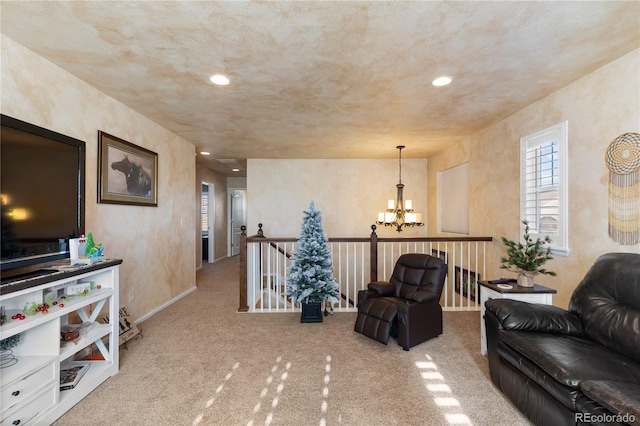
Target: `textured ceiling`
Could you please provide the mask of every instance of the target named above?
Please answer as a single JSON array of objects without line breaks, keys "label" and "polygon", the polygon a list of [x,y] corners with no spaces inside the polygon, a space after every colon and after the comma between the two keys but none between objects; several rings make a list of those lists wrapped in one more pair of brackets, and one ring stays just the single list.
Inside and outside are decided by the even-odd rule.
[{"label": "textured ceiling", "polygon": [[[208,150],[212,156],[197,159],[226,175],[232,162],[217,163],[212,159],[283,158],[396,158],[396,145],[405,144],[404,158],[424,158],[535,101],[640,46],[640,2],[595,1],[591,2],[316,2],[111,1],[43,2],[1,1],[1,32],[194,144],[197,151]],[[226,73],[232,81],[228,87],[216,87],[207,80],[212,73]],[[443,74],[455,78],[451,86],[435,88],[430,81]]]}]

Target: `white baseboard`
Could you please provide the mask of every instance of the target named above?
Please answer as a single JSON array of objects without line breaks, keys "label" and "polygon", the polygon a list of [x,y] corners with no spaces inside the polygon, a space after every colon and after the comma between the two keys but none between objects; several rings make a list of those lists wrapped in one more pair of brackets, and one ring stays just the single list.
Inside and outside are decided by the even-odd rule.
[{"label": "white baseboard", "polygon": [[170,300],[146,314],[134,321],[138,324],[144,321],[172,304],[176,302],[182,298],[198,289],[194,286],[181,294]]}]

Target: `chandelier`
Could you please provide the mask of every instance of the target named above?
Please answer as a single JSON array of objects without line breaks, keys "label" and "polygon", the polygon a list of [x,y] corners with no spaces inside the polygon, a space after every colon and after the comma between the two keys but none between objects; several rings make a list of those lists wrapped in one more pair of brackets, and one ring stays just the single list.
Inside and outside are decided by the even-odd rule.
[{"label": "chandelier", "polygon": [[422,222],[422,214],[413,212],[411,200],[404,200],[403,195],[403,190],[404,186],[401,180],[401,151],[406,147],[401,145],[396,147],[399,151],[399,182],[396,186],[397,190],[397,200],[388,200],[388,208],[383,212],[378,212],[378,219],[376,223],[380,225],[391,226],[396,226],[396,231],[401,232],[403,227],[408,227],[425,226]]}]

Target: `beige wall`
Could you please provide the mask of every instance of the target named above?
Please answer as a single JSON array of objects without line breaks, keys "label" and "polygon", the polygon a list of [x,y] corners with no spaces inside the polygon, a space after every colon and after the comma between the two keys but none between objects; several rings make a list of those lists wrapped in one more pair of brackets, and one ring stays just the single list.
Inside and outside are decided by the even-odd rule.
[{"label": "beige wall", "polygon": [[506,253],[500,240],[501,235],[513,240],[519,238],[519,141],[521,137],[567,120],[569,125],[569,245],[572,253],[566,258],[557,257],[549,263],[549,269],[556,271],[559,277],[540,276],[536,281],[559,291],[553,303],[565,308],[573,290],[597,256],[606,252],[640,252],[640,246],[623,246],[608,238],[608,208],[607,169],[604,161],[605,151],[612,140],[624,132],[640,132],[640,50],[636,50],[493,125],[429,160],[429,222],[434,224],[437,202],[437,172],[470,161],[470,229],[472,235],[490,235],[496,240],[489,246],[488,263],[488,277],[510,276],[508,272],[498,269],[500,256]]},{"label": "beige wall", "polygon": [[[205,172],[196,172],[194,146],[2,35],[2,113],[83,140],[87,143],[86,229],[105,245],[107,256],[125,259],[121,273],[121,299],[136,319],[146,315],[194,287],[198,228],[199,182],[220,179]],[[571,256],[556,259],[549,264],[560,275],[556,278],[542,276],[538,281],[559,290],[554,304],[565,307],[572,291],[598,254],[610,251],[639,251],[640,247],[620,246],[607,236],[607,171],[603,158],[609,142],[621,133],[640,131],[640,49],[631,53],[477,133],[437,156],[427,159],[403,159],[403,180],[406,198],[412,199],[416,210],[424,212],[428,227],[405,230],[400,236],[436,235],[437,172],[470,161],[470,227],[472,235],[492,235],[496,240],[489,248],[488,277],[506,275],[498,267],[498,258],[504,251],[498,240],[501,235],[517,240],[519,215],[519,138],[565,120],[569,121],[569,204]],[[248,160],[247,189],[249,234],[254,233],[258,222],[264,223],[266,236],[298,236],[304,211],[313,199],[322,212],[327,233],[332,236],[367,236],[378,212],[394,197],[398,177],[397,160]],[[97,204],[97,130],[102,130],[159,153],[159,208]],[[216,184],[216,194],[224,188],[223,202],[217,204],[226,220],[226,186]],[[226,245],[226,228],[220,229],[225,238],[216,238],[216,258],[219,253],[218,243]],[[398,236],[390,227],[378,230],[380,236]],[[129,290],[134,290],[136,297],[134,303],[128,303]]]},{"label": "beige wall", "polygon": [[[1,41],[1,110],[3,114],[85,141],[86,145],[86,232],[93,232],[95,239],[104,244],[106,257],[123,259],[120,275],[120,299],[135,319],[147,316],[166,303],[195,288],[195,243],[193,230],[196,226],[193,211],[196,203],[193,188],[195,180],[195,151],[194,146],[27,49],[3,35]],[[159,164],[158,207],[123,206],[97,203],[97,130],[101,130],[158,153]],[[130,304],[128,300],[130,291],[134,292],[134,301]]]},{"label": "beige wall", "polygon": [[[265,235],[273,237],[297,237],[300,233],[303,211],[308,209],[310,202],[314,199],[317,209],[322,212],[325,233],[333,237],[368,237],[371,231],[371,225],[377,220],[377,212],[385,210],[388,199],[395,199],[398,180],[398,160],[277,160],[256,159],[248,161],[247,174],[248,218],[248,235],[256,234],[258,223],[263,223]],[[415,210],[426,214],[427,159],[402,159],[402,180],[405,199],[411,199]],[[405,230],[399,236],[426,236],[426,227]],[[396,231],[384,227],[377,230],[378,236],[398,236]]]},{"label": "beige wall", "polygon": [[202,258],[201,229],[200,213],[201,211],[201,184],[204,182],[214,185],[215,212],[214,233],[214,261],[227,256],[227,243],[228,239],[227,222],[227,178],[222,175],[197,164],[196,169],[196,182],[195,184],[196,192],[196,268],[202,267],[203,262]]}]

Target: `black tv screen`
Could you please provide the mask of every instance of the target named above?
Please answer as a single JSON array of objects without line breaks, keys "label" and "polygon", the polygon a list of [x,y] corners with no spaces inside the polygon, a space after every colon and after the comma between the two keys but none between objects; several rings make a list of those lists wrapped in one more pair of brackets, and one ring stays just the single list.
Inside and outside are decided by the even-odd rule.
[{"label": "black tv screen", "polygon": [[69,257],[68,238],[76,238],[84,233],[84,206],[85,142],[6,116],[1,114],[0,153],[0,192],[2,199],[1,232],[1,269],[5,270]]}]

